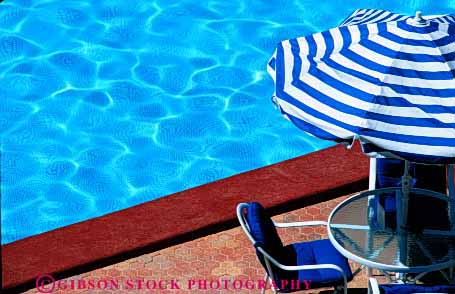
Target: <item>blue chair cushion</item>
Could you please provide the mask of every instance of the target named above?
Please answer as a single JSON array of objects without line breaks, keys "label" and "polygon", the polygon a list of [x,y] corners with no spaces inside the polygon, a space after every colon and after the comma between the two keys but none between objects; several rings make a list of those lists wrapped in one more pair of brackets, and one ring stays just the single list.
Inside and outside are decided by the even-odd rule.
[{"label": "blue chair cushion", "polygon": [[[283,245],[273,222],[270,217],[266,213],[264,207],[260,204],[256,202],[250,202],[247,208],[247,212],[246,219],[252,236],[255,241],[255,248],[260,247],[273,257],[275,258],[281,254],[283,247]],[[256,253],[259,260],[265,269],[267,269],[265,261],[263,254],[256,249]],[[271,264],[272,271],[275,272],[277,268]]]},{"label": "blue chair cushion", "polygon": [[[394,187],[399,187],[401,183],[401,177],[403,173],[404,169],[403,161],[394,159],[377,159],[377,172],[376,189]],[[376,196],[374,200],[374,219],[377,223],[378,220],[377,207],[381,205],[384,209],[385,217],[385,226],[393,228],[396,226],[396,202],[394,193],[387,193]]]},{"label": "blue chair cushion", "polygon": [[[283,252],[281,255],[281,260],[284,264],[297,266],[302,265],[335,264],[340,267],[345,273],[348,281],[352,280],[353,277],[352,272],[347,259],[336,250],[328,239],[319,240],[292,244],[284,247]],[[306,289],[304,281],[310,281],[310,285],[311,289],[329,286],[339,285],[343,284],[342,274],[337,271],[328,269],[322,269],[320,270],[312,270],[288,271],[278,270],[278,276],[282,279],[290,281],[293,280],[299,280],[301,284],[300,289]],[[281,289],[290,293],[293,289]]]},{"label": "blue chair cushion", "polygon": [[395,187],[399,187],[401,182],[401,178],[403,174],[404,170],[404,161],[396,159],[383,158],[379,158],[376,160],[377,170],[377,180],[376,187],[378,188]]},{"label": "blue chair cushion", "polygon": [[435,285],[431,286],[421,285],[397,284],[390,284],[386,285],[379,285],[382,294],[400,294],[421,293],[455,293],[455,285]]},{"label": "blue chair cushion", "polygon": [[273,253],[279,251],[283,248],[283,245],[273,222],[270,217],[266,213],[264,207],[259,203],[255,202],[251,202],[248,206],[247,211],[247,220],[250,230],[252,236],[256,242],[255,246],[260,246],[273,256]]}]

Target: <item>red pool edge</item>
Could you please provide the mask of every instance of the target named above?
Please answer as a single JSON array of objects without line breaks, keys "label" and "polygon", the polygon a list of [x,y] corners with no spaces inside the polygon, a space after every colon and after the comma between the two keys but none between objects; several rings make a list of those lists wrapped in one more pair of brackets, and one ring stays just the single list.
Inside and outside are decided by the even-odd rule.
[{"label": "red pool edge", "polygon": [[2,276],[2,292],[20,292],[34,287],[36,277],[42,274],[51,274],[54,278],[59,279],[78,274],[187,241],[236,226],[235,209],[238,202],[259,201],[274,214],[281,213],[362,190],[367,188],[369,160],[356,145],[352,150],[347,150],[342,146],[336,146],[306,155],[200,186],[106,215],[30,237],[1,246]]}]

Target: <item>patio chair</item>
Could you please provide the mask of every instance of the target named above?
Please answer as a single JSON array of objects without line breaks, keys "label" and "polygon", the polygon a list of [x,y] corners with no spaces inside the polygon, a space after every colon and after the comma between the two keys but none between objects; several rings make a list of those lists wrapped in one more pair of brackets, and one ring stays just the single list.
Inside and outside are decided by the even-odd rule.
[{"label": "patio chair", "polygon": [[310,284],[310,288],[335,287],[335,292],[344,289],[345,294],[347,293],[347,282],[352,280],[353,274],[346,258],[341,255],[332,245],[328,239],[297,243],[285,246],[284,247],[275,227],[282,228],[327,225],[324,221],[315,221],[288,223],[274,223],[266,213],[264,208],[257,202],[241,203],[237,206],[237,216],[242,228],[256,249],[257,256],[265,271],[265,282],[271,282],[273,291],[287,293],[307,289],[306,285]]},{"label": "patio chair", "polygon": [[[449,230],[449,210],[447,206],[447,202],[427,197],[413,197],[412,192],[409,199],[408,220],[408,228],[418,231],[424,229]],[[449,193],[453,197],[454,192],[453,175],[453,167],[449,166],[448,170],[449,176],[447,176],[447,171],[446,166],[416,164],[410,163],[410,175],[412,176],[411,187],[416,188],[425,189],[445,194]],[[400,187],[404,170],[404,161],[401,160],[384,158],[385,159],[371,159],[370,164],[370,190],[392,187]],[[373,224],[377,226],[388,228],[396,228],[396,201],[394,193],[385,193],[385,194],[373,196],[371,205],[373,210]],[[432,214],[432,219],[427,219],[420,217],[423,211],[427,214]]]},{"label": "patio chair", "polygon": [[426,285],[418,284],[420,285],[412,284],[401,284],[397,283],[380,285],[375,278],[369,278],[369,285],[372,294],[401,294],[424,293],[428,294],[435,293],[455,293],[455,285]]},{"label": "patio chair", "polygon": [[[454,203],[452,200],[448,205],[446,201],[428,197],[416,196],[411,193],[409,199],[408,205],[407,228],[412,231],[416,232],[420,232],[425,229],[430,230],[441,230],[446,231],[455,229],[455,214]],[[410,163],[410,174],[412,178],[411,187],[415,188],[426,189],[448,195],[451,199],[455,198],[453,166],[415,164]],[[400,187],[403,173],[404,173],[404,160],[385,159],[370,159],[370,179],[369,190],[392,187]],[[396,197],[395,193],[385,193],[370,197],[369,205],[370,209],[370,224],[385,229],[389,228],[396,229]],[[428,273],[417,274],[415,279],[421,278]],[[384,272],[383,273],[391,281],[391,276]],[[368,269],[368,275],[371,276],[371,269]],[[431,218],[425,217],[421,215],[431,215]],[[452,275],[452,271],[450,271],[450,278]],[[441,274],[446,275],[441,270]]]}]

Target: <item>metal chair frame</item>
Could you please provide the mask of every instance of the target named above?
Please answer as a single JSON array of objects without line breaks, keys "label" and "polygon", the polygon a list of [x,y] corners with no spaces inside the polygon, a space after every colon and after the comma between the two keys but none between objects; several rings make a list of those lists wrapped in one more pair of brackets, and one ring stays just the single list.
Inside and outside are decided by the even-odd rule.
[{"label": "metal chair frame", "polygon": [[[295,266],[284,265],[279,262],[261,247],[256,245],[257,250],[263,255],[266,266],[265,280],[266,286],[268,281],[274,281],[274,276],[271,265],[272,264],[281,269],[287,271],[313,270],[320,269],[331,269],[340,272],[343,278],[343,293],[347,294],[347,278],[342,268],[334,264],[305,265]],[[252,236],[247,222],[245,218],[244,210],[248,205],[248,203],[240,203],[237,207],[237,217],[243,230],[254,246],[256,242]],[[327,226],[327,222],[323,221],[309,221],[305,222],[279,223],[274,222],[275,227],[280,228],[300,227],[319,226]],[[272,287],[273,292],[276,293],[280,292],[280,289],[276,289]],[[265,293],[265,289],[262,289],[262,294]],[[335,291],[339,290],[336,286]]]}]

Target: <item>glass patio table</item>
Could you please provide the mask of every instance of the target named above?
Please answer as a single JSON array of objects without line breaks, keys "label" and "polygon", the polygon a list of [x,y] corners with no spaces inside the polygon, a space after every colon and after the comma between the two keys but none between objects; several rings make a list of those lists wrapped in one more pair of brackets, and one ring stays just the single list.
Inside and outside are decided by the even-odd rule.
[{"label": "glass patio table", "polygon": [[[400,273],[423,273],[453,267],[455,262],[455,232],[451,230],[450,217],[447,217],[447,224],[442,224],[449,229],[439,230],[424,227],[416,231],[410,226],[398,225],[394,228],[382,226],[373,221],[375,215],[372,203],[375,196],[384,193],[396,193],[396,199],[399,199],[401,188],[387,188],[363,192],[345,200],[334,209],[329,217],[328,224],[328,231],[329,239],[337,250],[347,258],[370,268]],[[449,197],[432,191],[420,189],[410,189],[411,195],[418,201],[421,197],[430,198],[430,201],[447,201],[447,209],[449,209]],[[422,215],[423,221],[428,220],[432,215]],[[401,208],[400,204],[397,200],[397,211]]]}]

